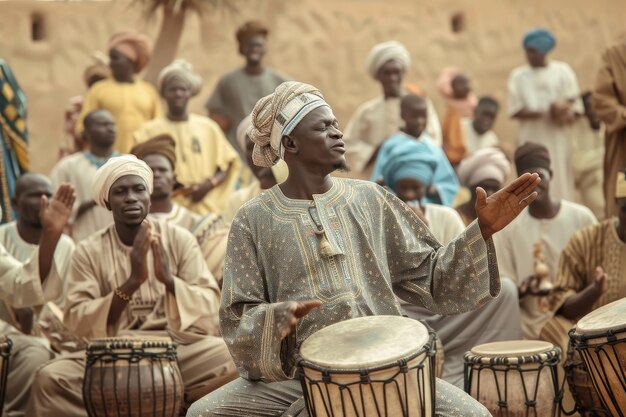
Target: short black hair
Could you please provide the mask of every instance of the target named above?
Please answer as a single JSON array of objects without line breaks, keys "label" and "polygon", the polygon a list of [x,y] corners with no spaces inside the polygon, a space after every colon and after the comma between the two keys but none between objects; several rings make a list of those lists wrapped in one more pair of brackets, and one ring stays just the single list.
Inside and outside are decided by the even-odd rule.
[{"label": "short black hair", "polygon": [[401,107],[407,106],[418,105],[427,105],[426,99],[422,96],[411,93],[408,93],[402,97],[401,102]]},{"label": "short black hair", "polygon": [[86,115],[83,121],[83,126],[85,130],[93,121],[93,119],[99,114],[105,113],[109,113],[107,110],[103,109],[97,109],[92,111]]},{"label": "short black hair", "polygon": [[498,111],[500,106],[500,105],[498,101],[494,98],[490,96],[481,96],[479,100],[477,106],[490,105],[494,106]]}]

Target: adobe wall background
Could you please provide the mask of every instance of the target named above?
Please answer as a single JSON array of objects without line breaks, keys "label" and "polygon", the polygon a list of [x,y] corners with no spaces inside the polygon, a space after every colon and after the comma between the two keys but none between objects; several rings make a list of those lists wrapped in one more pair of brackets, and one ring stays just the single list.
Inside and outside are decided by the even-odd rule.
[{"label": "adobe wall background", "polygon": [[[623,18],[626,14],[626,2],[620,0],[269,0],[229,0],[230,7],[221,7],[202,16],[188,15],[178,55],[192,62],[205,79],[204,91],[192,101],[192,109],[199,112],[220,74],[240,64],[234,37],[235,27],[252,17],[266,21],[273,28],[267,59],[270,65],[296,79],[314,84],[322,89],[343,125],[360,103],[378,94],[378,86],[365,74],[364,61],[371,46],[380,41],[396,39],[405,43],[412,53],[413,61],[407,80],[419,83],[435,101],[438,110],[442,112],[442,103],[435,90],[434,81],[442,67],[452,64],[461,65],[473,77],[476,94],[491,94],[505,103],[507,78],[511,69],[524,62],[520,41],[524,31],[533,26],[547,26],[555,32],[559,44],[552,57],[566,61],[576,70],[582,89],[592,88],[601,51],[624,33]],[[0,53],[11,65],[29,100],[32,169],[47,173],[56,161],[58,146],[63,140],[63,112],[69,97],[83,92],[82,72],[93,49],[103,50],[110,34],[119,29],[134,28],[155,38],[159,27],[159,16],[147,20],[140,9],[126,0],[106,1],[61,1],[0,0]],[[34,12],[44,16],[46,39],[37,43],[31,40],[31,16]],[[509,143],[514,141],[516,126],[501,113],[496,128],[502,139]],[[452,33],[450,21],[453,13],[464,12],[467,30],[459,34]]]}]

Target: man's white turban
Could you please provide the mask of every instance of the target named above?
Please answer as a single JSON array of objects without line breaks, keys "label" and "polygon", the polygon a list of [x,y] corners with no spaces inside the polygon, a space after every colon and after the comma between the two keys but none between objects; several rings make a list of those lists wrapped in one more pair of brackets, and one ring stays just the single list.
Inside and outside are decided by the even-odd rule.
[{"label": "man's white turban", "polygon": [[197,95],[200,91],[202,87],[202,79],[200,75],[193,71],[192,65],[188,62],[182,59],[177,59],[161,70],[158,77],[157,86],[160,93],[163,94],[164,87],[171,81],[176,80],[180,80],[186,85],[190,92],[191,96]]},{"label": "man's white turban", "polygon": [[122,155],[122,156],[110,158],[104,165],[97,170],[93,181],[92,190],[92,195],[97,204],[106,208],[106,203],[109,199],[109,192],[114,183],[120,178],[125,176],[134,175],[138,176],[143,179],[147,187],[149,193],[152,194],[153,186],[153,172],[145,162],[137,158],[133,155]]},{"label": "man's white turban", "polygon": [[396,60],[402,65],[404,70],[408,69],[410,65],[410,54],[404,45],[397,41],[388,41],[374,46],[367,57],[366,66],[369,73],[376,80],[379,69],[390,60]]},{"label": "man's white turban", "polygon": [[493,179],[503,185],[510,174],[511,166],[509,161],[502,151],[496,148],[485,148],[476,151],[471,155],[462,160],[458,167],[457,174],[462,185],[466,187],[473,187],[487,180]]},{"label": "man's white turban", "polygon": [[279,85],[273,93],[259,100],[252,111],[252,125],[247,132],[249,137],[255,144],[253,154],[253,161],[257,166],[270,167],[277,163],[283,156],[284,152],[281,141],[282,137],[291,133],[302,119],[312,111],[320,107],[326,106],[330,107],[323,97],[322,93],[315,87],[308,84],[292,81],[288,81]]}]

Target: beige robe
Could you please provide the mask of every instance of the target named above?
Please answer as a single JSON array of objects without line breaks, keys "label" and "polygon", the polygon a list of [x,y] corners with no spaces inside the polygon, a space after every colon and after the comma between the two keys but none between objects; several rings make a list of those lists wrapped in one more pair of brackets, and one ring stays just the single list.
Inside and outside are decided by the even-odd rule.
[{"label": "beige robe", "polygon": [[[159,229],[175,285],[175,295],[167,292],[163,284],[156,280],[152,250],[147,255],[148,279],[133,295],[128,305],[114,325],[106,325],[112,299],[117,296],[112,292],[130,277],[130,253],[132,248],[121,243],[114,225],[93,235],[77,246],[73,259],[64,318],[66,325],[78,335],[92,339],[130,335],[167,335],[179,344],[178,357],[187,395],[196,399],[235,377],[234,366],[222,339],[218,337],[219,329],[217,318],[220,291],[215,280],[208,270],[196,241],[187,230],[161,222],[155,228]],[[52,362],[39,371],[33,389],[33,398],[29,411],[34,415],[86,416],[82,398],[82,377],[84,373],[84,353],[80,352]]]},{"label": "beige robe", "polygon": [[[523,109],[548,113],[551,105],[556,101],[574,100],[573,110],[578,113],[583,113],[583,107],[576,75],[570,66],[563,62],[552,60],[543,68],[533,68],[528,65],[521,66],[513,70],[508,81],[508,116],[513,116]],[[547,115],[537,119],[519,120],[518,145],[528,142],[541,143],[547,147],[550,153],[553,176],[551,183],[551,190],[554,195],[571,201],[575,200],[575,189],[573,171],[571,163],[571,126],[560,126],[551,121]]]},{"label": "beige robe", "polygon": [[77,218],[76,216],[79,208],[82,203],[93,200],[92,194],[93,188],[93,179],[97,170],[97,166],[90,161],[84,152],[78,152],[62,159],[57,163],[51,172],[50,177],[54,189],[58,188],[61,183],[65,182],[70,184],[74,187],[76,195],[76,201],[74,205],[70,221],[71,227],[71,236],[75,242],[79,242],[91,234],[108,226],[114,222],[110,211],[103,207],[99,206],[95,206],[90,209]]},{"label": "beige robe", "polygon": [[[373,158],[380,145],[391,135],[405,125],[400,116],[400,98],[392,98],[386,99],[382,96],[366,102],[358,108],[348,123],[344,131],[344,140],[346,144],[346,157],[348,165],[358,178],[369,179],[373,165]],[[426,131],[434,140],[437,144],[441,145],[441,127],[435,110],[431,101],[427,99],[428,107],[428,117]]]},{"label": "beige robe", "polygon": [[482,134],[476,132],[473,126],[473,118],[461,118],[461,125],[467,148],[467,154],[465,157],[480,149],[491,147],[495,147],[499,145],[499,138],[493,130],[490,130]]},{"label": "beige robe", "polygon": [[174,203],[171,211],[167,213],[150,213],[148,216],[149,218],[159,222],[166,222],[172,225],[178,226],[190,231],[193,230],[200,220],[201,216],[197,215],[186,208],[175,203]]},{"label": "beige robe", "polygon": [[[0,319],[0,337],[9,336],[13,343],[13,349],[10,357],[5,401],[3,409],[3,415],[14,417],[29,416],[25,412],[30,396],[30,389],[34,379],[36,370],[55,355],[42,342],[41,338],[24,335],[4,320]],[[62,282],[57,274],[51,274],[42,285],[39,274],[38,263],[38,247],[33,251],[32,255],[23,263],[15,259],[0,243],[0,300],[9,306],[15,308],[34,307],[42,305],[48,300],[58,297]]]},{"label": "beige robe", "polygon": [[222,216],[225,222],[230,224],[234,218],[237,212],[244,204],[260,194],[262,191],[259,181],[255,181],[251,184],[245,188],[240,189],[233,193],[227,204]]},{"label": "beige robe", "polygon": [[205,259],[207,266],[221,287],[224,270],[225,257],[229,231],[229,226],[224,221],[221,216],[214,214],[208,214],[201,219],[192,231],[199,244]]},{"label": "beige robe", "polygon": [[601,65],[597,75],[595,87],[592,98],[593,108],[597,116],[606,124],[606,139],[605,143],[606,151],[604,162],[604,194],[606,202],[606,218],[611,218],[617,214],[615,203],[615,184],[618,171],[624,168],[626,164],[626,42],[622,42],[609,48],[603,53]]},{"label": "beige robe", "polygon": [[[519,287],[525,279],[534,274],[534,263],[533,248],[536,243],[541,243],[546,263],[550,271],[550,279],[554,280],[557,269],[559,257],[572,235],[580,229],[597,223],[595,216],[588,208],[565,200],[561,200],[561,208],[555,217],[550,219],[538,219],[532,216],[527,208],[512,222],[503,230],[494,235],[494,242],[497,252],[499,269],[502,276],[511,278]],[[543,327],[553,314],[545,305],[544,300],[540,297],[528,295],[520,300],[524,337],[528,339],[538,339]]]},{"label": "beige robe", "polygon": [[185,186],[190,186],[202,182],[214,176],[218,171],[228,172],[223,182],[206,194],[204,199],[194,203],[190,198],[182,196],[176,198],[177,203],[200,215],[204,215],[208,213],[221,213],[227,200],[235,189],[241,170],[241,161],[236,151],[227,140],[217,123],[205,116],[190,113],[187,121],[172,121],[166,118],[159,118],[146,123],[133,135],[135,144],[144,142],[159,134],[170,134],[176,142],[176,179]]}]

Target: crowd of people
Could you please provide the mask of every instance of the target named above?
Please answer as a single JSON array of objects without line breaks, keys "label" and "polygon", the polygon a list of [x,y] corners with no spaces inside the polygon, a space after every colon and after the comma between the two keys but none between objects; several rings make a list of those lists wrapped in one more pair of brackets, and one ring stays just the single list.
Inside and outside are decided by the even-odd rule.
[{"label": "crowd of people", "polygon": [[[4,412],[9,416],[87,416],[82,395],[86,343],[96,338],[165,336],[175,340],[189,416],[307,415],[294,359],[301,343],[314,332],[337,321],[368,315],[404,315],[428,323],[437,333],[446,355],[442,380],[437,379],[437,416],[488,416],[488,410],[463,392],[463,354],[480,343],[516,339],[547,340],[567,352],[567,332],[586,312],[626,296],[626,256],[626,63],[626,42],[605,51],[594,91],[581,92],[571,66],[548,57],[557,41],[549,29],[532,29],[523,36],[521,50],[528,63],[512,70],[507,87],[506,115],[520,123],[512,155],[492,130],[502,105],[491,96],[474,94],[470,75],[457,67],[445,68],[435,83],[446,105],[441,120],[423,88],[404,79],[412,60],[404,44],[392,40],[374,46],[366,60],[367,72],[381,87],[381,94],[358,107],[342,132],[329,104],[317,87],[295,81],[263,65],[270,30],[260,22],[250,20],[235,33],[245,65],[221,77],[206,104],[207,115],[188,112],[188,101],[200,92],[204,81],[185,59],[177,59],[161,70],[156,86],[140,79],[152,53],[148,37],[128,30],[111,36],[107,57],[101,56],[85,70],[86,95],[72,98],[65,123],[72,145],[47,176],[28,171],[26,99],[5,61],[0,60],[0,114],[2,142],[0,254],[0,334],[13,340]],[[52,338],[49,331],[54,321],[60,330]]]}]

